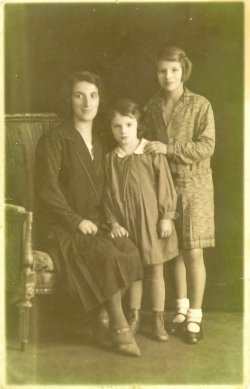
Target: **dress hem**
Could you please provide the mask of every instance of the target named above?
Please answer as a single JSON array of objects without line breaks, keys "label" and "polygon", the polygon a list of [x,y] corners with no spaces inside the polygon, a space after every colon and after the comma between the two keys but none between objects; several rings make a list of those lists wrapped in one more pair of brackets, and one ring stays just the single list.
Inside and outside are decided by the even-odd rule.
[{"label": "dress hem", "polygon": [[190,241],[183,241],[182,245],[181,245],[183,249],[189,249],[200,248],[204,248],[215,247],[215,239],[212,237],[208,237],[210,238],[202,238]]}]

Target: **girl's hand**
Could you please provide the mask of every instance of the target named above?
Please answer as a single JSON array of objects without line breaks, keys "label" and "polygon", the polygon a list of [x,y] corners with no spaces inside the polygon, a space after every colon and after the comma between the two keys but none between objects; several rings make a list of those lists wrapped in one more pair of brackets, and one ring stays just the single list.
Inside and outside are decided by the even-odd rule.
[{"label": "girl's hand", "polygon": [[83,219],[80,223],[78,227],[80,231],[84,234],[96,235],[97,231],[98,231],[98,227],[91,221],[86,219]]},{"label": "girl's hand", "polygon": [[159,230],[159,234],[160,238],[165,238],[169,237],[172,233],[172,223],[170,219],[163,219],[159,221],[158,230]]},{"label": "girl's hand", "polygon": [[159,141],[154,141],[150,142],[145,146],[144,151],[147,153],[155,155],[160,153],[166,155],[167,153],[167,146],[166,144]]},{"label": "girl's hand", "polygon": [[123,227],[118,224],[120,223],[113,223],[111,227],[111,236],[112,238],[121,237],[128,237],[129,235],[128,231]]}]

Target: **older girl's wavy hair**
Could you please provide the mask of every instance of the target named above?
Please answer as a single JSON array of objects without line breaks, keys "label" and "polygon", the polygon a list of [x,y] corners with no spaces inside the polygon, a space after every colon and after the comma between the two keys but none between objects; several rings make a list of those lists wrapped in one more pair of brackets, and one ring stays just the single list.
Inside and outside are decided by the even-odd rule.
[{"label": "older girl's wavy hair", "polygon": [[71,74],[68,79],[63,86],[62,93],[61,105],[59,110],[62,116],[66,118],[70,118],[73,114],[72,107],[72,93],[73,87],[76,82],[85,81],[95,85],[97,87],[100,99],[99,111],[101,110],[105,100],[104,94],[105,94],[104,90],[104,86],[99,76],[93,72],[83,70],[85,71],[77,71]]},{"label": "older girl's wavy hair", "polygon": [[159,50],[157,58],[157,63],[161,61],[173,61],[178,62],[181,64],[182,70],[182,81],[184,82],[188,80],[190,78],[192,70],[192,63],[188,57],[187,57],[185,52],[183,49],[173,46],[164,46]]},{"label": "older girl's wavy hair", "polygon": [[108,112],[108,116],[110,123],[117,113],[122,114],[120,115],[136,118],[137,122],[137,136],[139,139],[143,137],[144,131],[144,127],[142,121],[142,113],[140,108],[138,104],[132,100],[127,98],[123,98],[118,100],[109,108]]}]

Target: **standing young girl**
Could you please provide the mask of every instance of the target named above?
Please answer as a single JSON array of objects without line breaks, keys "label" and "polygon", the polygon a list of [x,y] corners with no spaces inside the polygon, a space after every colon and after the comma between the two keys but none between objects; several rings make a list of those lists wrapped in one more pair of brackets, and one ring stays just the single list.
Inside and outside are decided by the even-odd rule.
[{"label": "standing young girl", "polygon": [[177,211],[179,215],[177,222],[177,232],[182,253],[170,264],[173,268],[173,277],[175,285],[176,305],[176,310],[171,327],[171,333],[173,334],[185,325],[186,342],[193,344],[199,342],[203,336],[201,327],[202,313],[202,304],[206,278],[206,273],[203,258],[203,248],[213,247],[215,243],[214,234],[214,210],[212,172],[210,166],[210,158],[214,152],[215,138],[215,130],[213,112],[209,101],[203,97],[193,93],[183,86],[191,74],[192,64],[182,49],[175,47],[163,47],[159,53],[157,60],[157,76],[160,87],[160,91],[147,103],[145,115],[145,122],[148,138],[154,140],[146,146],[146,150],[154,155],[163,154],[167,157],[178,197],[177,204]]},{"label": "standing young girl", "polygon": [[[142,262],[148,269],[153,313],[152,326],[152,336],[159,341],[167,341],[168,336],[164,326],[165,287],[163,271],[163,263],[179,254],[176,233],[172,220],[175,216],[176,194],[166,158],[160,154],[153,156],[144,152],[145,147],[149,141],[141,138],[140,128],[139,124],[141,115],[137,104],[127,99],[122,99],[115,104],[111,111],[111,127],[114,138],[118,145],[115,149],[108,154],[106,158],[107,186],[105,200],[105,205],[107,220],[111,227],[111,236],[115,238],[129,235],[139,249],[141,256]],[[140,323],[140,313],[142,294],[142,281],[136,281],[129,291],[130,296],[129,301],[130,312],[128,322],[133,333],[138,331]]]}]

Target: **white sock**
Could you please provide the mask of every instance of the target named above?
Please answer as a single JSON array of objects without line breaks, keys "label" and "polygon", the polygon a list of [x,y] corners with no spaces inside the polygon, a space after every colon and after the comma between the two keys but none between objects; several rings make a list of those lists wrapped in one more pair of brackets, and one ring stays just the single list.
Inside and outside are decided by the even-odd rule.
[{"label": "white sock", "polygon": [[200,330],[200,326],[197,324],[195,323],[201,323],[202,317],[202,310],[200,309],[188,309],[187,314],[187,327],[189,331],[195,332],[199,332]]},{"label": "white sock", "polygon": [[189,300],[188,298],[184,298],[182,299],[176,299],[176,314],[173,320],[173,322],[178,323],[180,323],[184,321],[185,320],[185,316],[183,315],[186,315],[189,307]]}]

